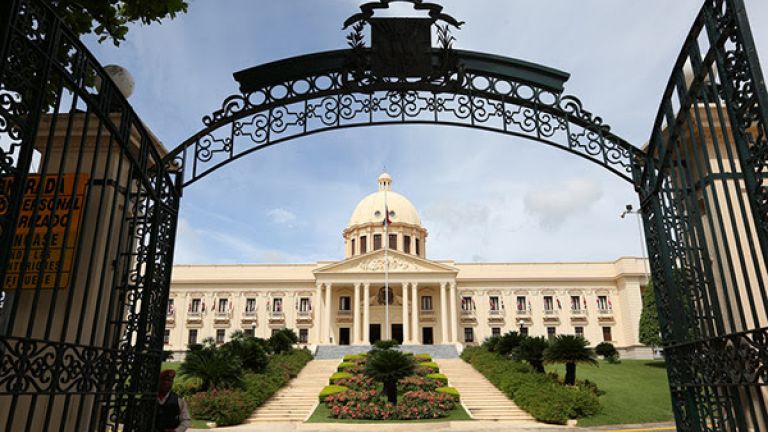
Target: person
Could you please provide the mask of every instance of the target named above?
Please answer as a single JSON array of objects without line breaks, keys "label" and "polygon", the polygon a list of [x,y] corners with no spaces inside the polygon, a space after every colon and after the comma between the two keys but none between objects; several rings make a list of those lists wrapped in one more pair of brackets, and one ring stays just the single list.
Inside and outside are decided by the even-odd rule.
[{"label": "person", "polygon": [[160,373],[157,401],[157,407],[155,421],[155,432],[185,432],[191,425],[191,420],[186,402],[174,392],[171,390],[176,374],[175,370],[167,369]]}]

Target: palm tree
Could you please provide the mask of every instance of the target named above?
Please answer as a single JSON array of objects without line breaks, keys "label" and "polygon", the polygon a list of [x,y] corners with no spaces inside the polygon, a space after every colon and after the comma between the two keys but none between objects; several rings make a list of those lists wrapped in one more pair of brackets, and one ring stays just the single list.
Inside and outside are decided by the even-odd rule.
[{"label": "palm tree", "polygon": [[397,382],[403,378],[413,374],[415,366],[413,358],[399,351],[389,349],[384,350],[377,350],[371,353],[366,364],[366,375],[378,381],[383,383],[384,391],[390,403],[397,404]]},{"label": "palm tree", "polygon": [[206,338],[203,345],[190,345],[190,350],[186,355],[184,361],[180,367],[179,372],[187,376],[199,378],[202,382],[201,390],[205,391],[211,388],[229,388],[241,386],[242,364],[240,359],[228,350],[216,347],[213,338]]},{"label": "palm tree", "polygon": [[565,385],[574,385],[576,378],[576,365],[580,363],[598,366],[596,355],[592,349],[588,348],[589,343],[584,337],[569,335],[562,335],[554,338],[547,349],[544,352],[544,360],[546,364],[560,363],[564,363],[566,368]]},{"label": "palm tree", "polygon": [[548,340],[543,337],[525,337],[520,343],[516,351],[516,359],[528,362],[535,371],[539,373],[544,373],[544,351],[548,348],[549,344]]}]

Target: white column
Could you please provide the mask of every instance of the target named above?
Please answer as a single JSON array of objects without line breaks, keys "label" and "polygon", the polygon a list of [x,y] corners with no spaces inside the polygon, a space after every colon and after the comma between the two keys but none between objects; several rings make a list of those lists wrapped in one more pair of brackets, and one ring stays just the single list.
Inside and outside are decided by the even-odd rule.
[{"label": "white column", "polygon": [[324,307],[325,317],[324,322],[325,320],[326,325],[323,336],[325,343],[330,343],[330,337],[332,333],[331,317],[332,303],[332,284],[326,282],[325,287],[326,290],[325,295],[325,302]]},{"label": "white column", "polygon": [[370,345],[370,336],[369,332],[370,328],[370,284],[365,282],[364,287],[364,296],[363,300],[364,304],[363,309],[363,344]]},{"label": "white column", "polygon": [[317,344],[322,344],[323,342],[322,333],[323,335],[323,328],[322,287],[322,283],[316,283],[316,290],[314,302],[313,307],[313,314],[315,333],[313,337]]},{"label": "white column", "polygon": [[353,286],[354,293],[353,298],[353,306],[352,310],[353,314],[353,323],[352,340],[352,344],[359,344],[360,342],[360,301],[360,283],[354,283]]},{"label": "white column", "polygon": [[458,312],[456,306],[457,301],[456,282],[451,282],[449,286],[450,288],[450,309],[449,314],[451,318],[451,343],[458,343],[458,338],[457,334],[458,330]]},{"label": "white column", "polygon": [[448,283],[443,281],[440,285],[440,303],[441,325],[441,341],[445,344],[450,342],[450,337],[448,327],[448,307],[447,303],[448,299],[446,295],[446,291],[448,288]]},{"label": "white column", "polygon": [[404,282],[402,285],[402,304],[403,302],[402,310],[403,332],[403,344],[410,344],[411,340],[409,330],[408,302],[408,285],[410,284]]},{"label": "white column", "polygon": [[419,316],[420,304],[418,296],[418,283],[413,282],[410,283],[412,292],[412,321],[411,330],[412,334],[411,343],[414,344],[421,344],[421,337],[419,325]]}]

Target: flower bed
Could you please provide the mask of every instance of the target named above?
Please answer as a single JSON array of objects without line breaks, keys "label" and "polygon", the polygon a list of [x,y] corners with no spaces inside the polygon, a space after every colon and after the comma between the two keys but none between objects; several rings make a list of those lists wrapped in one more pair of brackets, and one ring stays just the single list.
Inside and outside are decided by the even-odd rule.
[{"label": "flower bed", "polygon": [[413,420],[436,419],[447,417],[456,409],[461,407],[458,404],[459,396],[457,390],[450,388],[443,388],[448,380],[444,375],[426,376],[439,370],[435,363],[428,363],[431,359],[427,356],[414,357],[419,362],[413,375],[400,379],[397,386],[399,396],[397,405],[388,402],[379,383],[364,375],[366,359],[365,355],[346,356],[338,369],[345,371],[333,373],[330,380],[335,386],[329,386],[324,389],[320,396],[331,418],[346,420]]}]

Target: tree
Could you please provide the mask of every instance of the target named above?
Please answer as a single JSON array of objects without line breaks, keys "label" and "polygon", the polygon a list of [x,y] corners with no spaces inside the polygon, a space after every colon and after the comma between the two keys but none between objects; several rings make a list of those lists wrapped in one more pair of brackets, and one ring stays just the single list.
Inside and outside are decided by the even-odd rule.
[{"label": "tree", "polygon": [[289,352],[293,349],[293,345],[298,342],[298,338],[295,332],[291,329],[282,329],[273,334],[269,341],[269,345],[273,353],[278,354]]},{"label": "tree", "polygon": [[658,312],[655,301],[655,295],[652,283],[649,283],[643,294],[643,307],[639,324],[639,340],[642,344],[653,347],[658,347],[662,345],[662,341],[660,335],[660,328],[658,318]]},{"label": "tree", "polygon": [[516,351],[516,359],[528,362],[534,370],[539,373],[544,373],[544,353],[549,345],[549,341],[543,337],[525,337],[520,343]]},{"label": "tree", "polygon": [[595,347],[595,353],[601,356],[610,363],[619,363],[619,353],[616,349],[614,345],[608,342],[602,342]]},{"label": "tree", "polygon": [[575,385],[576,375],[576,365],[580,363],[598,366],[595,352],[588,347],[589,342],[582,337],[569,335],[561,335],[554,338],[547,349],[544,352],[544,360],[546,364],[564,363],[566,368],[565,385]]},{"label": "tree", "polygon": [[223,345],[223,349],[227,350],[240,359],[244,368],[258,373],[263,371],[266,367],[269,360],[267,352],[265,348],[267,342],[261,339],[246,335],[242,330],[238,330],[232,333],[230,341]]},{"label": "tree", "polygon": [[213,338],[206,338],[201,345],[192,345],[179,369],[182,374],[201,379],[201,390],[205,391],[211,388],[226,388],[239,387],[242,382],[242,367],[240,359],[227,350],[216,347]]},{"label": "tree", "polygon": [[504,356],[509,356],[520,344],[524,337],[518,333],[513,331],[511,331],[501,336],[495,346],[495,351]]},{"label": "tree", "polygon": [[188,5],[187,0],[60,0],[51,2],[51,6],[64,21],[69,28],[78,35],[93,34],[98,37],[99,42],[110,40],[117,46],[124,40],[129,28],[129,24],[139,22],[143,24],[149,24],[162,21],[167,18],[173,19],[180,13],[187,13]]},{"label": "tree", "polygon": [[415,365],[413,357],[393,349],[383,349],[372,351],[369,353],[365,371],[366,375],[383,384],[384,390],[389,402],[397,404],[397,382],[401,379],[411,375],[414,371]]}]

